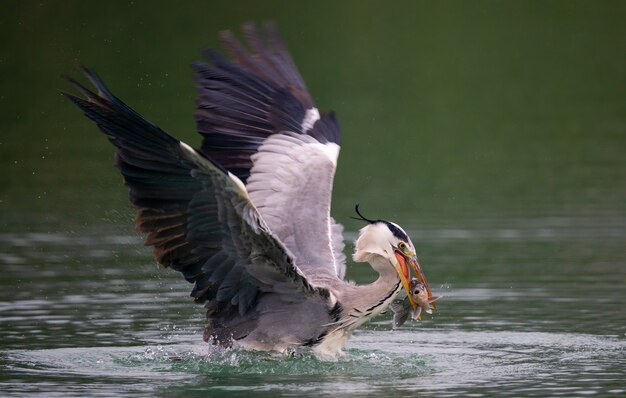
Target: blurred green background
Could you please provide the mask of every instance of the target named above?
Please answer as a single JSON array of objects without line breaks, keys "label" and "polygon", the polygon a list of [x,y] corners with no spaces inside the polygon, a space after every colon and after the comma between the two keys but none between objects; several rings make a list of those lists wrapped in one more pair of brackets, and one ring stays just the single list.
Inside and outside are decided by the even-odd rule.
[{"label": "blurred green background", "polygon": [[77,62],[95,69],[116,95],[157,125],[193,145],[199,144],[192,115],[195,95],[189,62],[201,59],[200,49],[219,46],[216,33],[224,29],[237,29],[246,21],[275,20],[320,109],[337,111],[342,128],[342,149],[336,183],[333,215],[354,231],[360,224],[349,219],[357,202],[368,217],[393,219],[411,227],[507,222],[512,219],[575,217],[624,224],[626,206],[626,1],[589,1],[511,2],[262,1],[212,2],[114,1],[3,1],[0,16],[0,212],[0,230],[58,230],[104,223],[125,225],[132,216],[120,178],[112,166],[112,147],[86,118],[58,93],[71,87],[59,78],[61,74],[78,75]]}]

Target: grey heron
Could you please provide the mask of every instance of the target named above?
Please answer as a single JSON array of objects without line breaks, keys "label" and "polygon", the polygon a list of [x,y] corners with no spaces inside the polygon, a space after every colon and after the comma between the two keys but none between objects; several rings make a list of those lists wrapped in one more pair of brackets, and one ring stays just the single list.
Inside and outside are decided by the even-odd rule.
[{"label": "grey heron", "polygon": [[180,141],[145,119],[112,94],[99,77],[91,69],[81,68],[94,89],[67,78],[82,95],[63,93],[91,118],[117,149],[115,164],[123,176],[136,216],[136,228],[147,235],[145,245],[153,246],[156,260],[162,265],[180,272],[187,281],[194,284],[191,297],[206,306],[208,323],[203,338],[214,344],[258,350],[284,351],[298,346],[309,346],[320,358],[332,358],[339,354],[354,330],[373,317],[382,313],[403,288],[408,292],[412,271],[431,293],[418,261],[413,243],[402,227],[389,221],[367,219],[357,212],[366,225],[360,230],[353,255],[354,262],[368,262],[380,277],[370,284],[358,285],[345,280],[346,264],[341,226],[330,216],[331,192],[339,151],[339,127],[334,113],[320,113],[315,106],[297,69],[273,24],[266,24],[263,34],[251,23],[242,28],[248,45],[243,44],[228,30],[219,35],[231,59],[209,49],[205,53],[210,63],[193,63],[198,94],[195,118],[203,143],[196,149]]}]

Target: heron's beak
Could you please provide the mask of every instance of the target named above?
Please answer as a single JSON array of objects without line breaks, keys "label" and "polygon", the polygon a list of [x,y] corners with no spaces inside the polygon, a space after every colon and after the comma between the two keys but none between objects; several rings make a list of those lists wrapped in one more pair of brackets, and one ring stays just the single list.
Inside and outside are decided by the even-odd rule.
[{"label": "heron's beak", "polygon": [[402,284],[407,294],[410,303],[413,309],[417,309],[417,305],[413,299],[411,294],[410,281],[410,271],[409,267],[407,263],[407,258],[401,253],[396,251],[394,252],[397,262],[394,266],[400,278]]},{"label": "heron's beak", "polygon": [[[413,256],[409,258],[409,262],[415,273],[419,281],[423,284],[427,291],[428,295],[430,299],[433,295],[428,283],[423,272],[419,263],[416,256]],[[432,302],[432,305],[435,310],[436,308],[436,303]]]}]

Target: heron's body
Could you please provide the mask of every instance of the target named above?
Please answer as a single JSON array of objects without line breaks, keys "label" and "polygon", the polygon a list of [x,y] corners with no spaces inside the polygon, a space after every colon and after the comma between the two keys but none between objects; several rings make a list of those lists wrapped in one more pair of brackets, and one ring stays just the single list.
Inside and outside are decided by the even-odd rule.
[{"label": "heron's body", "polygon": [[283,351],[291,347],[309,346],[321,357],[333,357],[339,353],[354,329],[384,311],[400,290],[408,287],[409,264],[423,280],[410,238],[396,225],[382,220],[372,221],[361,230],[354,255],[355,262],[369,262],[380,277],[370,285],[358,286],[345,280],[346,263],[341,226],[330,217],[331,192],[339,151],[339,127],[332,113],[320,113],[315,107],[297,70],[274,28],[268,27],[268,39],[264,40],[252,25],[244,29],[252,53],[240,44],[230,32],[223,32],[222,38],[233,59],[229,61],[212,52],[207,53],[213,64],[195,64],[198,92],[197,126],[204,139],[197,150],[171,136],[143,118],[114,96],[94,73],[85,69],[85,73],[97,90],[93,92],[70,79],[85,97],[65,94],[91,118],[117,148],[116,163],[130,192],[130,199],[137,212],[136,223],[138,230],[147,234],[146,244],[153,246],[158,263],[180,272],[194,287],[191,294],[197,302],[206,303],[208,324],[204,340],[227,346],[236,345],[250,349]]}]

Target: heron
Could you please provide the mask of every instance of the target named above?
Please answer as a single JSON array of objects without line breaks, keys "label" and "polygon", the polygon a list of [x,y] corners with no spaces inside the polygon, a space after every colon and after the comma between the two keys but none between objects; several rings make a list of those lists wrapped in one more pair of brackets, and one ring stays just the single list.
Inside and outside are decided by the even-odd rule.
[{"label": "heron", "polygon": [[230,30],[218,34],[228,56],[210,49],[203,52],[207,61],[192,63],[198,94],[194,117],[203,142],[195,149],[154,125],[113,95],[94,71],[80,67],[93,87],[89,88],[67,76],[77,93],[62,92],[102,131],[116,148],[115,165],[121,173],[135,212],[135,227],[146,236],[145,245],[153,247],[157,262],[180,273],[193,287],[191,294],[196,303],[205,303],[207,319],[203,340],[216,345],[254,350],[283,352],[308,346],[319,359],[337,358],[355,329],[384,311],[403,288],[408,293],[412,272],[432,295],[410,238],[400,226],[387,220],[365,218],[356,206],[357,218],[365,222],[357,237],[353,259],[356,263],[367,262],[378,274],[376,281],[361,286],[347,280],[342,226],[331,217],[331,194],[340,146],[340,129],[334,113],[318,111],[274,23],[266,23],[260,28],[253,24],[243,25],[243,42]]}]

